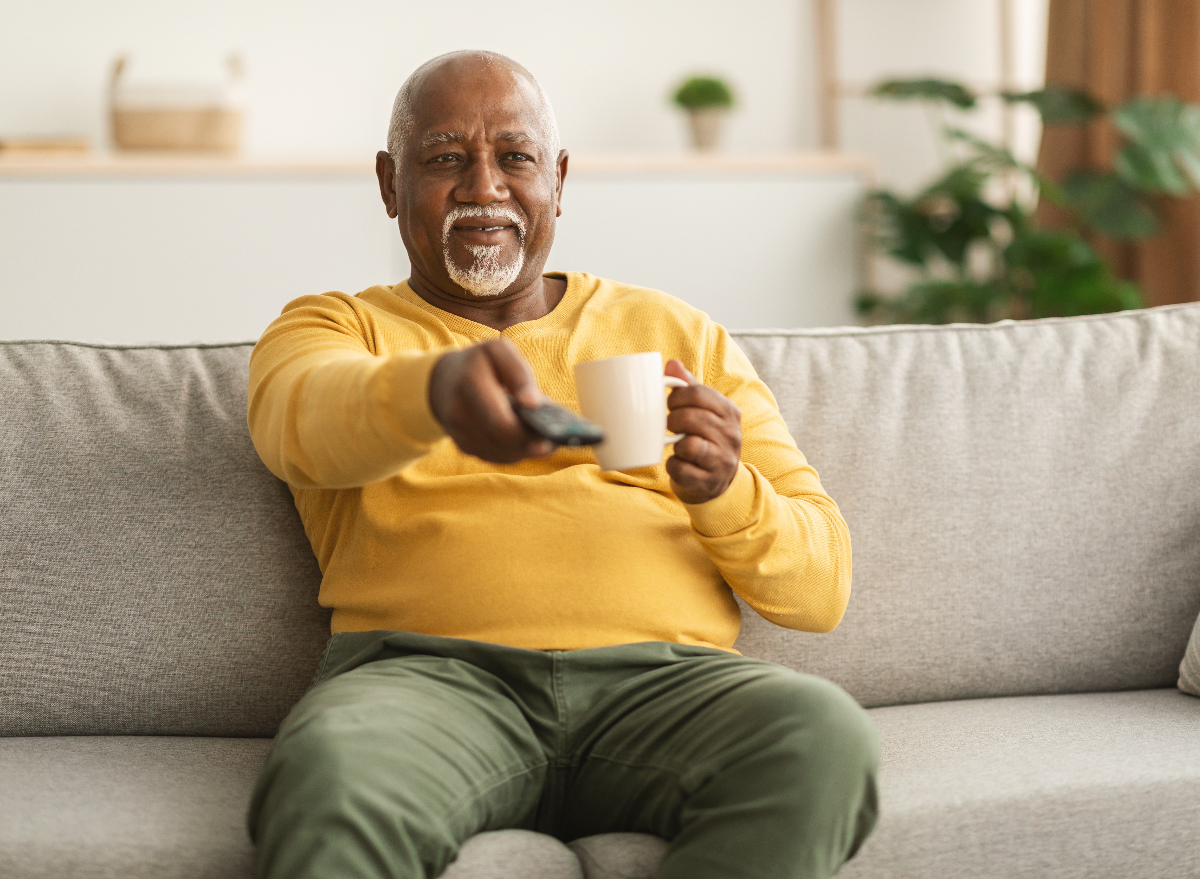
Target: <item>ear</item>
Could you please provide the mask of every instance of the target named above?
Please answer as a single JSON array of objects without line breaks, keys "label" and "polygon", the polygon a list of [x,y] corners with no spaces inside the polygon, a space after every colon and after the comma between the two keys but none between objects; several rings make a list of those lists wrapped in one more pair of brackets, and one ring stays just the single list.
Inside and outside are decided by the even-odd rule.
[{"label": "ear", "polygon": [[376,158],[376,173],[380,189],[380,193],[389,217],[395,219],[398,215],[396,198],[394,164],[389,153],[385,151],[378,151]]},{"label": "ear", "polygon": [[569,154],[567,150],[561,149],[557,158],[556,180],[555,204],[556,212],[556,217],[562,216],[561,200],[564,182],[567,174]]}]

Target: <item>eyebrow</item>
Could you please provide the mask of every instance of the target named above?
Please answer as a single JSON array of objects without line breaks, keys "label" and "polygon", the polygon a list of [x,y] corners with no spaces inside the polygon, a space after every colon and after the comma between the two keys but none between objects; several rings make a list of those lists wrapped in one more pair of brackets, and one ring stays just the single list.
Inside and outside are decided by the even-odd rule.
[{"label": "eyebrow", "polygon": [[524,142],[539,143],[536,139],[525,132],[513,131],[508,132],[500,132],[496,137],[497,140],[511,142]]},{"label": "eyebrow", "polygon": [[[440,132],[429,135],[421,141],[420,148],[425,149],[441,144],[450,143],[462,143],[468,139],[465,132]],[[513,143],[529,143],[538,144],[537,140],[527,133],[516,131],[507,131],[496,134],[496,140]]]},{"label": "eyebrow", "polygon": [[466,140],[466,135],[462,132],[445,132],[429,135],[423,140],[420,145],[422,149],[444,143],[458,142],[462,142]]}]

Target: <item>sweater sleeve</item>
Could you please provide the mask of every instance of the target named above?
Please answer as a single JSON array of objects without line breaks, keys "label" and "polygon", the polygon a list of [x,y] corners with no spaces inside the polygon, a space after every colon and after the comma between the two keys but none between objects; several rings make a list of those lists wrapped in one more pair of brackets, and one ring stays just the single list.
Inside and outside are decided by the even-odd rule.
[{"label": "sweater sleeve", "polygon": [[429,373],[445,349],[377,356],[368,348],[368,334],[352,297],[329,293],[322,296],[306,296],[289,303],[256,344],[250,362],[248,422],[254,446],[269,470],[295,488],[352,488],[390,477],[431,448],[445,434],[428,406]]},{"label": "sweater sleeve", "polygon": [[702,504],[686,505],[694,533],[727,582],[755,611],[778,625],[803,631],[826,632],[838,626],[849,600],[851,576],[851,548],[847,526],[835,502],[827,494],[790,435],[769,389],[757,376],[751,364],[721,326],[713,325],[704,381],[730,398],[741,409],[743,434],[742,460],[731,486],[720,496]]}]

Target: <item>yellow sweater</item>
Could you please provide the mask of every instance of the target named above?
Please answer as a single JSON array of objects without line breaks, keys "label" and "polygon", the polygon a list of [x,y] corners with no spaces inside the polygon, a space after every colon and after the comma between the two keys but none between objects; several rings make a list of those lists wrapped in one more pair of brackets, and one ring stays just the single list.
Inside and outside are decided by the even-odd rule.
[{"label": "yellow sweater", "polygon": [[769,620],[790,628],[827,632],[839,623],[849,596],[852,557],[846,524],[787,431],[772,396],[725,330],[699,311],[665,294],[570,272],[564,298],[549,315],[502,331],[530,362],[543,392],[578,412],[571,367],[581,361],[649,350],[680,360],[692,373],[733,400],[741,409],[744,438],[740,470],[726,493],[702,505],[685,505],[672,494],[663,465],[627,472],[601,472],[590,449],[560,449],[547,458],[501,466],[460,453],[429,411],[426,388],[433,363],[446,350],[499,336],[499,332],[428,305],[405,283],[348,294],[306,296],[289,303],[255,346],[250,367],[249,427],[265,465],[289,484],[323,574],[319,602],[332,609],[332,631],[403,630],[539,649],[569,649],[658,640],[733,649],[741,618],[729,586]]}]

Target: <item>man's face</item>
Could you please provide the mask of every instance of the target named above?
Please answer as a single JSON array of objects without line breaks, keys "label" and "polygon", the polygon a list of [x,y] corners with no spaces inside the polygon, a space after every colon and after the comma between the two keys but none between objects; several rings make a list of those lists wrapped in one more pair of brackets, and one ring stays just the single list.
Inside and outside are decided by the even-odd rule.
[{"label": "man's face", "polygon": [[543,104],[536,88],[507,66],[465,58],[432,71],[413,97],[413,124],[396,167],[395,208],[401,235],[414,268],[443,291],[466,299],[483,300],[523,289],[540,276],[552,245],[561,189],[557,155],[552,155],[547,120],[539,115]]}]

